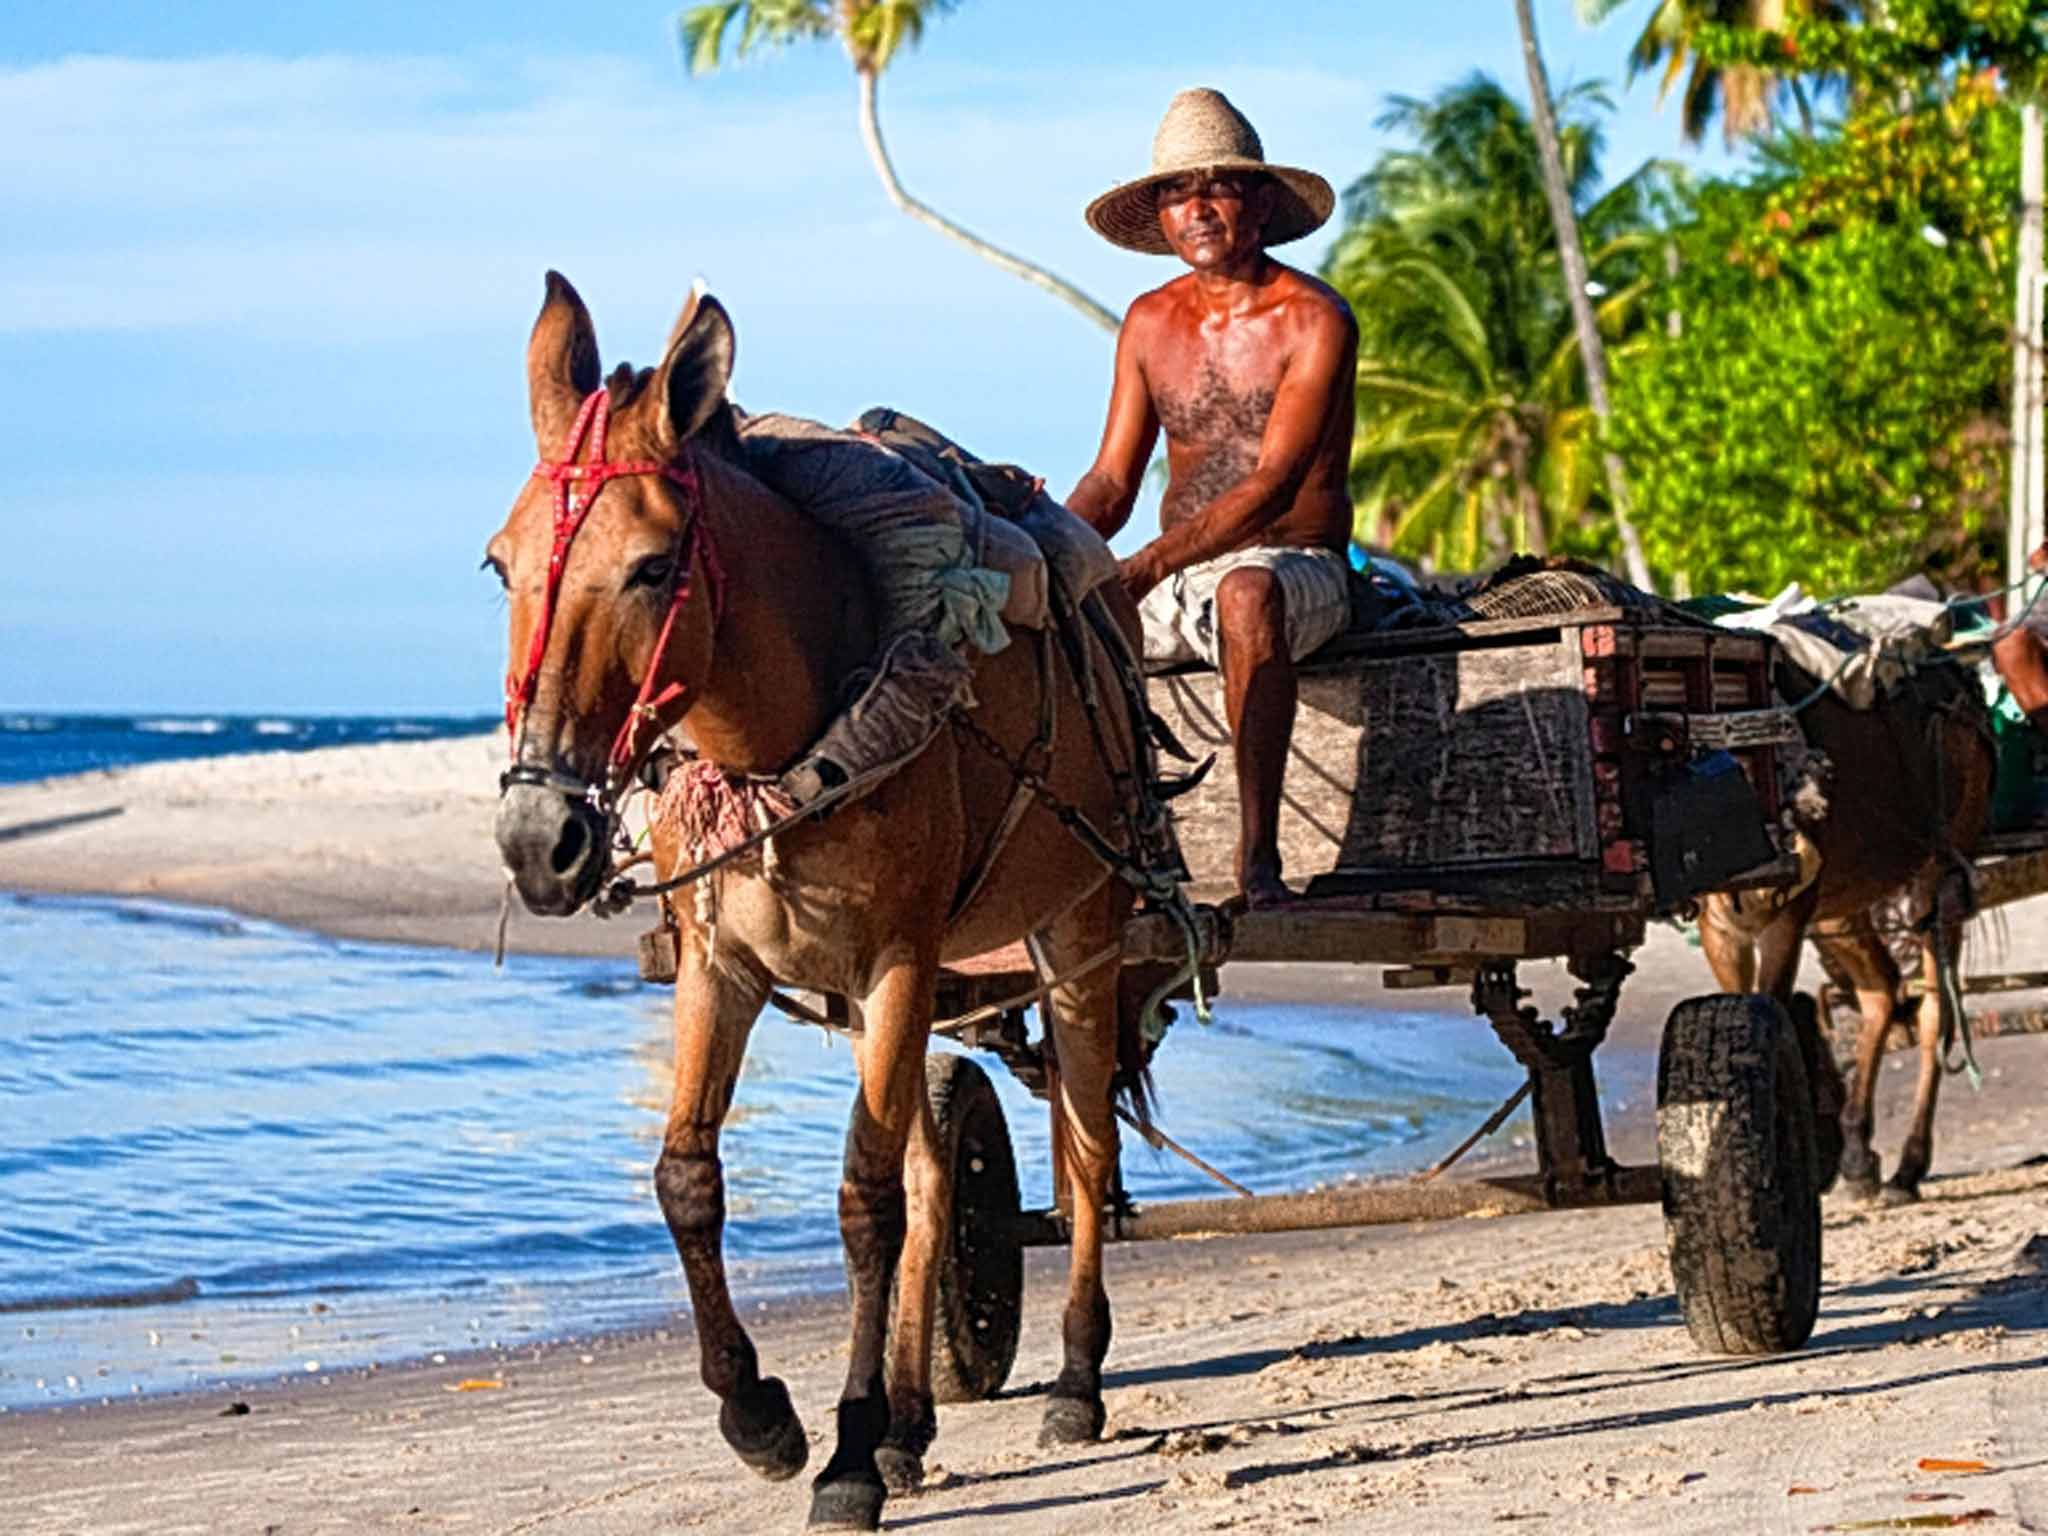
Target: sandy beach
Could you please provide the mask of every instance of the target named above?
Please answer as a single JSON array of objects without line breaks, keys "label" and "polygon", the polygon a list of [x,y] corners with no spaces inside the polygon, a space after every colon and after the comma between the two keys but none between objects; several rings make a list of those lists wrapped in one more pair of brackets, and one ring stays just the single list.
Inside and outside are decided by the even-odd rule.
[{"label": "sandy beach", "polygon": [[[1764,1361],[1701,1356],[1678,1321],[1655,1207],[1339,1232],[1112,1247],[1108,1280],[1118,1326],[1108,1376],[1109,1437],[1085,1453],[1036,1451],[1037,1401],[1057,1361],[1058,1253],[1033,1254],[1022,1353],[1002,1399],[943,1410],[925,1492],[889,1504],[885,1527],[1038,1533],[1097,1531],[1116,1521],[1149,1531],[1455,1530],[1528,1521],[1541,1531],[1806,1531],[1985,1511],[1984,1530],[2048,1530],[2048,1186],[2048,1051],[2025,1038],[1984,1044],[1985,1090],[1947,1086],[1925,1201],[1883,1210],[1829,1198],[1822,1320],[1804,1351]],[[135,1401],[0,1415],[0,1530],[24,1533],[411,1531],[570,1532],[799,1529],[804,1488],[757,1484],[719,1441],[686,1316],[667,1328]],[[193,902],[351,938],[487,949],[500,899],[489,826],[501,746],[484,737],[152,766],[0,789],[0,888]],[[763,1365],[787,1377],[816,1447],[828,1426],[843,1353],[843,1313],[834,1297],[759,1312]],[[1659,928],[1639,957],[1616,1036],[1650,1046],[1671,1003],[1709,987],[1705,966],[1676,932]],[[1376,1000],[1374,971],[1230,967],[1224,984],[1238,995]],[[516,913],[510,943],[526,951],[629,955],[640,920],[544,922]],[[2007,910],[2002,969],[2028,968],[2048,942],[2048,907],[2039,901]],[[1609,1124],[1617,1156],[1653,1157],[1647,1105]],[[1894,1147],[1909,1074],[1886,1071],[1879,1146]],[[1462,1009],[1456,993],[1426,993],[1423,1005]]]}]

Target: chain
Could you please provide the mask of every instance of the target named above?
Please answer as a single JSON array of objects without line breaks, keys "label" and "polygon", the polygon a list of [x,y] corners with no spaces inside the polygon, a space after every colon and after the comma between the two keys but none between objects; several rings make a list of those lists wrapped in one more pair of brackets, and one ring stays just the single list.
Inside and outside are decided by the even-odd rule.
[{"label": "chain", "polygon": [[1078,808],[1051,789],[1043,774],[1009,752],[966,713],[956,713],[951,720],[955,730],[1007,768],[1016,781],[1089,849],[1091,853],[1138,894],[1165,904],[1178,897],[1178,883],[1155,870],[1147,869],[1111,843]]}]

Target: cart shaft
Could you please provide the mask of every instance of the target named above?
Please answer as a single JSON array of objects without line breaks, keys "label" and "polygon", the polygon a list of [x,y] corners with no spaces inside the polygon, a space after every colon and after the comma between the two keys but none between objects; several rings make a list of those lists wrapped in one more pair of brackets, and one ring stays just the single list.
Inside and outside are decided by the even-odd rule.
[{"label": "cart shaft", "polygon": [[[1603,1180],[1546,1191],[1544,1179],[1534,1175],[1451,1182],[1390,1182],[1304,1193],[1152,1203],[1106,1219],[1105,1231],[1110,1240],[1135,1241],[1204,1235],[1273,1233],[1657,1202],[1661,1197],[1661,1176],[1656,1168],[1617,1167]],[[1022,1246],[1058,1246],[1068,1241],[1067,1223],[1054,1211],[1020,1212],[1009,1234]]]}]

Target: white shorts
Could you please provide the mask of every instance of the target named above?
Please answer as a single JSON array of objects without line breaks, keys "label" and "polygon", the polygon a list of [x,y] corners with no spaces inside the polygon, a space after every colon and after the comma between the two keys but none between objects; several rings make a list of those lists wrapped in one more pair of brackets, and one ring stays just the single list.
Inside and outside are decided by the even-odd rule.
[{"label": "white shorts", "polygon": [[1349,563],[1344,555],[1326,548],[1260,546],[1232,552],[1181,570],[1149,591],[1140,606],[1145,661],[1161,663],[1200,661],[1219,668],[1220,637],[1214,616],[1216,593],[1224,577],[1237,569],[1255,568],[1273,571],[1281,589],[1285,630],[1292,658],[1298,662],[1347,628],[1350,616]]}]

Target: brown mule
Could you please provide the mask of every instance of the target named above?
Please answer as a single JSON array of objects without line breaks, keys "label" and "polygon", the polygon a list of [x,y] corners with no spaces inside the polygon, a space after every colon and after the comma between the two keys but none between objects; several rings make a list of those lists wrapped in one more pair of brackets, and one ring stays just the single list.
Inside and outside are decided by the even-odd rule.
[{"label": "brown mule", "polygon": [[[1117,944],[1133,898],[1043,807],[1033,804],[961,911],[955,901],[995,836],[1015,785],[1007,767],[948,733],[869,796],[777,836],[772,869],[753,857],[714,873],[716,924],[699,923],[685,894],[675,1001],[675,1084],[654,1186],[690,1285],[705,1384],[721,1399],[720,1428],[743,1461],[767,1478],[791,1478],[806,1462],[807,1440],[782,1381],[762,1374],[728,1289],[721,1246],[726,1197],[718,1144],[751,1028],[774,983],[840,994],[859,1007],[858,1080],[838,1200],[852,1310],[850,1357],[832,1457],[814,1485],[811,1525],[874,1529],[889,1486],[914,1486],[934,1430],[930,1333],[939,1264],[948,1247],[951,1194],[926,1093],[925,1061],[939,965],[1036,935],[1056,975]],[[582,790],[605,783],[608,754],[651,666],[681,691],[656,722],[664,730],[682,720],[702,756],[735,774],[778,771],[816,738],[876,645],[874,598],[855,552],[750,476],[737,460],[726,394],[734,337],[726,312],[708,297],[687,308],[659,369],[601,377],[591,319],[569,283],[553,274],[527,353],[533,425],[544,459],[557,453],[591,392],[609,389],[610,457],[671,467],[606,483],[565,559],[499,813],[497,837],[508,871],[532,911],[567,914],[594,895],[609,861],[602,813]],[[1120,1055],[1116,968],[1108,965],[1055,988],[1054,1031],[1074,1220],[1063,1363],[1044,1416],[1045,1440],[1094,1440],[1102,1430],[1101,1368],[1110,1337],[1100,1222],[1118,1146],[1111,1101]],[[1052,688],[1061,718],[1079,721],[1084,703],[1058,648],[1019,642],[977,664],[975,721],[1014,754],[1037,733],[1041,688]],[[554,531],[551,489],[532,481],[488,547],[510,596],[510,656],[526,659],[542,621]],[[1088,729],[1061,730],[1045,766],[1051,789],[1102,828],[1118,826],[1119,792]],[[663,875],[686,862],[674,839],[657,835],[654,852]],[[1126,721],[1110,718],[1111,756],[1136,759]],[[693,582],[662,648],[674,582]],[[703,539],[686,535],[692,477]],[[1135,637],[1136,612],[1114,592],[1118,620]]]},{"label": "brown mule", "polygon": [[[1974,679],[1957,667],[1942,665],[1920,669],[1870,712],[1857,711],[1824,693],[1801,716],[1807,742],[1832,765],[1828,813],[1807,829],[1821,859],[1818,878],[1783,906],[1723,894],[1705,900],[1700,925],[1703,950],[1723,991],[1771,993],[1798,1019],[1811,1066],[1820,1065],[1820,1108],[1843,1096],[1829,1047],[1793,990],[1803,939],[1811,938],[1828,972],[1849,982],[1863,1016],[1854,1071],[1841,1112],[1841,1178],[1853,1192],[1890,1201],[1912,1200],[1931,1163],[1933,1121],[1945,1050],[1956,1024],[1937,989],[1919,999],[1920,1066],[1915,1111],[1892,1178],[1880,1192],[1878,1159],[1871,1146],[1875,1090],[1887,1033],[1907,1012],[1899,968],[1880,929],[1881,908],[1903,895],[1906,920],[1919,934],[1923,977],[1935,977],[1937,955],[1956,960],[1963,923],[1969,915],[1967,861],[1988,824],[1994,762],[1985,707]],[[1791,691],[1802,697],[1814,682],[1789,666]]]}]

